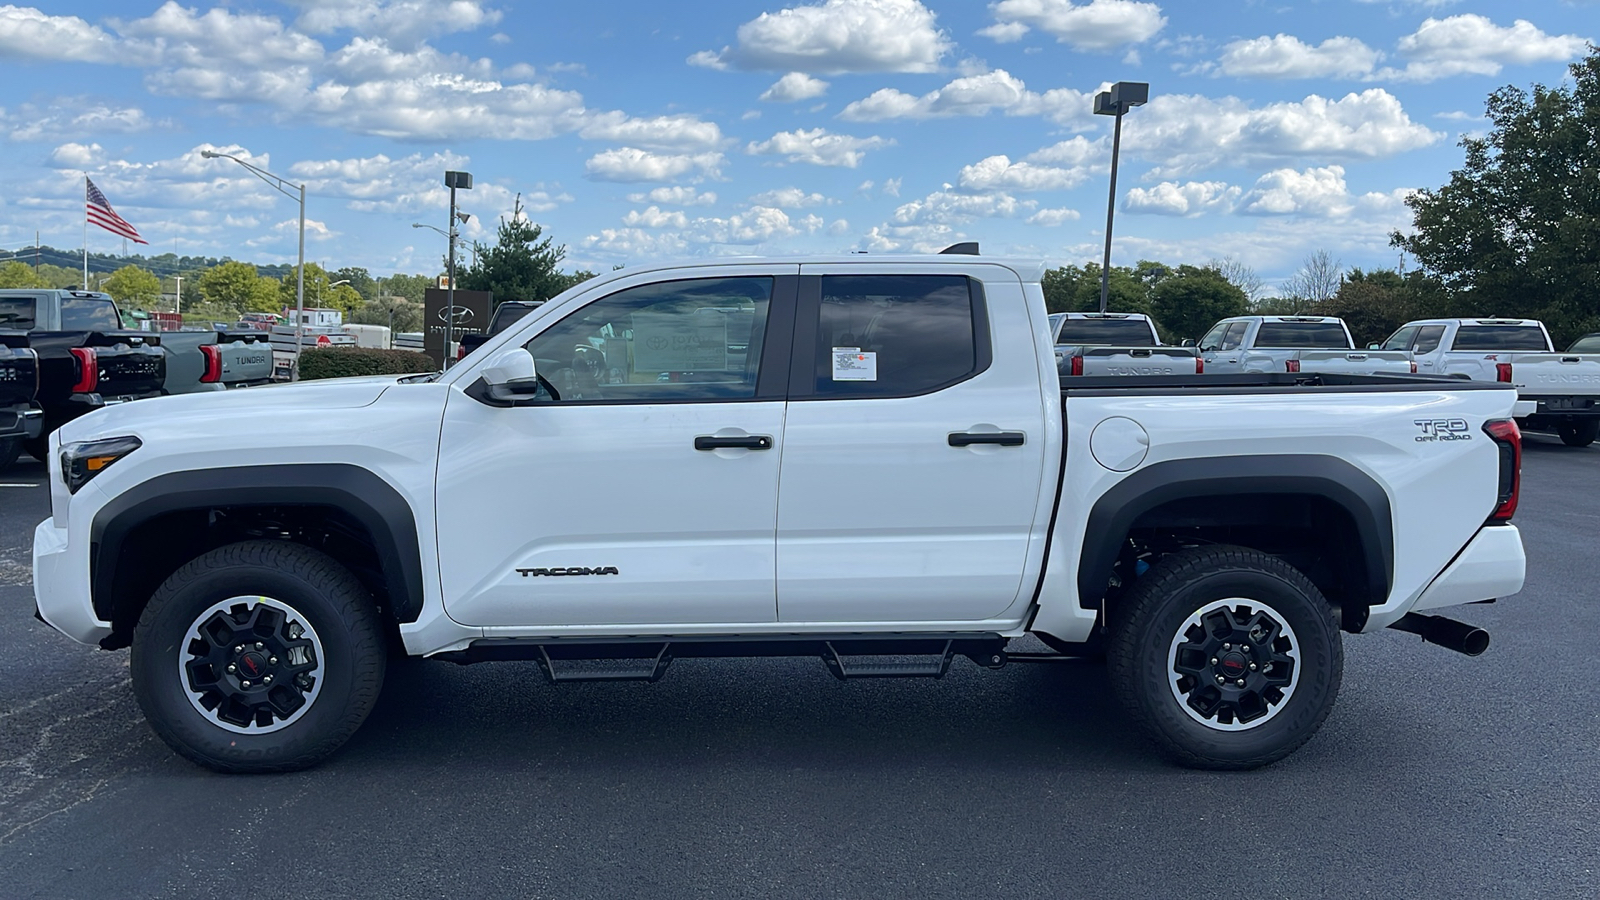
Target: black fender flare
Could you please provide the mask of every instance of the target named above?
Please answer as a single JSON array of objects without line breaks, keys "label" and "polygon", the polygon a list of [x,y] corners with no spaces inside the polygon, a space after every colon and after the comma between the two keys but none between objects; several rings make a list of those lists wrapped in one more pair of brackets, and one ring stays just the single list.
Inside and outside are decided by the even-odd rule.
[{"label": "black fender flare", "polygon": [[372,536],[393,613],[399,622],[415,622],[423,607],[424,585],[418,530],[410,504],[387,482],[369,470],[352,464],[281,464],[190,470],[156,476],[121,493],[96,512],[91,527],[91,595],[96,614],[108,622],[111,618],[120,547],[134,529],[167,513],[218,508],[319,506],[337,508],[358,520]]},{"label": "black fender flare", "polygon": [[1117,483],[1096,501],[1090,513],[1078,568],[1078,602],[1084,609],[1097,609],[1124,540],[1133,524],[1145,513],[1173,501],[1206,497],[1310,495],[1331,501],[1350,515],[1359,537],[1366,576],[1366,593],[1380,604],[1393,587],[1394,531],[1390,498],[1382,486],[1365,472],[1343,459],[1322,455],[1249,455],[1175,460],[1151,464]]}]

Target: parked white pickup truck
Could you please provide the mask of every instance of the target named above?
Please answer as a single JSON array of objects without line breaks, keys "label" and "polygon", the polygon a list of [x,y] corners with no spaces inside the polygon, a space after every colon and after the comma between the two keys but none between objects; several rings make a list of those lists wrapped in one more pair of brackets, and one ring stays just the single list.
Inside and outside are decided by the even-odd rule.
[{"label": "parked white pickup truck", "polygon": [[1518,421],[1525,429],[1557,433],[1568,446],[1585,447],[1600,437],[1600,353],[1555,352],[1543,322],[1523,319],[1440,319],[1409,322],[1382,344],[1382,349],[1410,351],[1420,373],[1515,384],[1523,400],[1536,401],[1536,412]]},{"label": "parked white pickup truck", "polygon": [[1146,315],[1119,313],[1056,313],[1049,316],[1058,370],[1061,375],[1082,376],[1108,375],[1123,376],[1165,376],[1198,373],[1201,369],[1194,348],[1166,346],[1162,344],[1154,322]]},{"label": "parked white pickup truck", "polygon": [[[1502,597],[1522,588],[1525,556],[1516,526],[1520,449],[1510,385],[1334,375],[1144,378],[1058,377],[1040,265],[943,256],[750,260],[627,268],[580,284],[533,311],[445,373],[334,380],[109,408],[68,424],[50,438],[51,514],[34,532],[33,573],[39,615],[75,641],[131,650],[132,688],[150,724],[180,755],[223,772],[278,771],[311,765],[339,748],[374,707],[390,649],[457,662],[534,659],[552,681],[659,679],[674,658],[817,655],[838,678],[942,675],[958,656],[987,668],[1104,650],[1111,685],[1135,720],[1171,758],[1195,767],[1252,768],[1282,758],[1311,737],[1331,709],[1343,675],[1342,634],[1396,627],[1472,655],[1488,646],[1483,630],[1420,611]],[[1020,653],[1008,643],[1031,633],[1058,653]]]},{"label": "parked white pickup truck", "polygon": [[1368,375],[1375,374],[1408,374],[1416,372],[1409,354],[1402,352],[1357,349],[1343,320],[1335,317],[1305,316],[1241,316],[1220,320],[1201,340],[1199,346],[1206,372],[1212,374],[1287,372],[1319,372]]}]

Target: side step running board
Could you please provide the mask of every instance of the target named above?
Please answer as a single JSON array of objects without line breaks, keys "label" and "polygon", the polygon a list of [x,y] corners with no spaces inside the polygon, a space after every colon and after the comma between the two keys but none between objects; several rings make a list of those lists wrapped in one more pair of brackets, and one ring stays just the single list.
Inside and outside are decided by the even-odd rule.
[{"label": "side step running board", "polygon": [[594,662],[594,660],[559,660],[563,664],[561,668],[556,667],[558,660],[552,659],[543,645],[539,647],[540,656],[537,661],[551,683],[561,683],[591,681],[641,681],[653,683],[661,679],[673,658],[667,653],[671,643],[663,643],[659,651],[653,659],[643,658],[627,661],[639,664],[633,668],[601,669],[570,668],[570,664],[577,662]]},{"label": "side step running board", "polygon": [[851,658],[840,654],[831,641],[824,642],[825,650],[822,657],[831,674],[842,681],[857,678],[890,677],[923,677],[942,678],[948,670],[953,656],[953,640],[946,640],[942,652],[929,661],[887,662],[846,662]]}]

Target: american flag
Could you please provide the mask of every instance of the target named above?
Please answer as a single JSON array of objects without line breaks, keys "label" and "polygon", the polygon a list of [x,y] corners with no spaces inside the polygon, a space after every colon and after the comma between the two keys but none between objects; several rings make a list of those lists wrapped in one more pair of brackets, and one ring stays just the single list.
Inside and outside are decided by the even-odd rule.
[{"label": "american flag", "polygon": [[147,244],[134,227],[115,213],[104,195],[90,180],[86,178],[86,201],[88,221],[116,234],[140,244]]}]

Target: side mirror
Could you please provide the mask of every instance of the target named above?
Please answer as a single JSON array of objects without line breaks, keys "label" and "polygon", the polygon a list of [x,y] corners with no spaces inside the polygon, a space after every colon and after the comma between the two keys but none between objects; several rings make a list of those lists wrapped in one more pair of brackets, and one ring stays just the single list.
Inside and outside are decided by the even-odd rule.
[{"label": "side mirror", "polygon": [[540,386],[533,356],[523,347],[515,347],[503,352],[482,370],[482,377],[487,387],[489,396],[497,400],[508,400],[536,393]]},{"label": "side mirror", "polygon": [[1372,350],[1380,350],[1382,346],[1381,342],[1371,342],[1367,344],[1367,349]]},{"label": "side mirror", "polygon": [[1187,348],[1188,347],[1194,347],[1197,343],[1192,339],[1184,338],[1186,339],[1181,340],[1179,346]]}]

